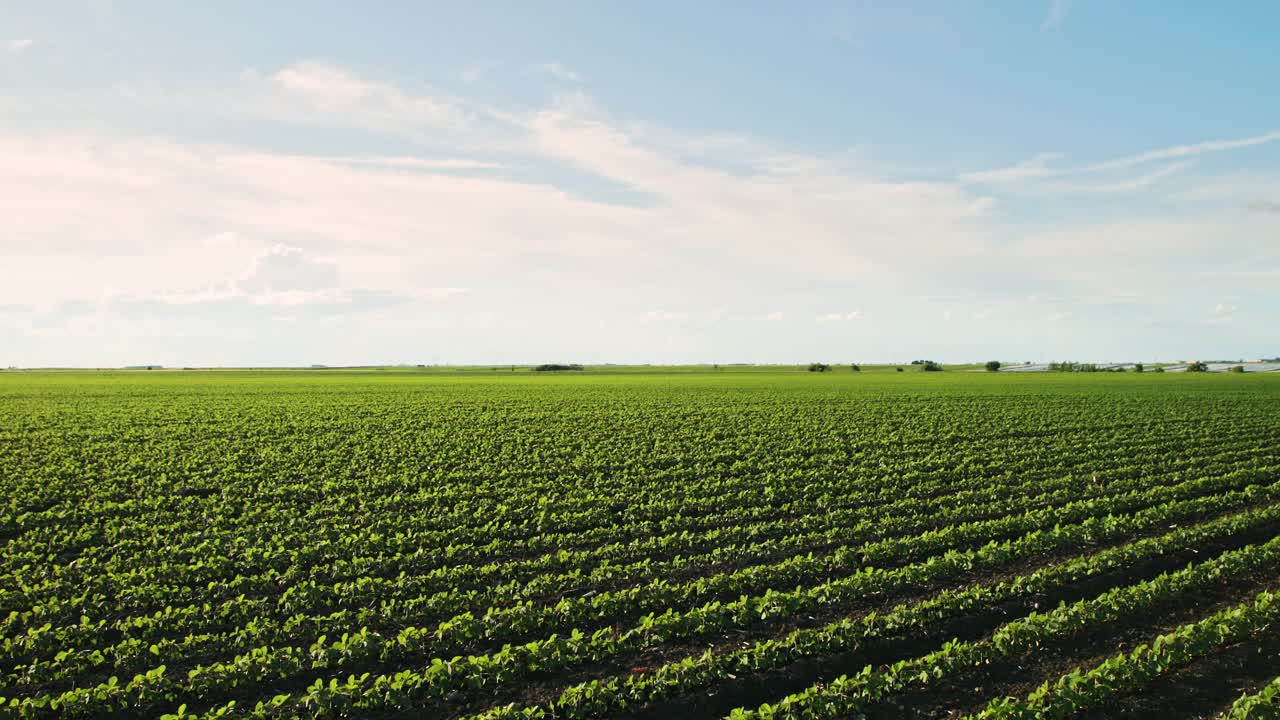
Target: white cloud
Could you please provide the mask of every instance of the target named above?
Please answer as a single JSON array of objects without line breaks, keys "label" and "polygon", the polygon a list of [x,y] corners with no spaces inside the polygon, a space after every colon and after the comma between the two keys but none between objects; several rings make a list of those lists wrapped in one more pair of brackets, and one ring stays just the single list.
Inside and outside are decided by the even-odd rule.
[{"label": "white cloud", "polygon": [[27,38],[12,39],[5,45],[5,49],[11,54],[21,54],[33,47],[36,43],[35,39]]},{"label": "white cloud", "polygon": [[244,243],[244,238],[239,234],[232,232],[217,232],[200,239],[200,243],[208,247],[222,248],[227,247],[235,247]]},{"label": "white cloud", "polygon": [[1094,172],[1128,167],[1154,161],[1183,158],[1262,145],[1280,140],[1280,130],[1273,130],[1259,135],[1242,138],[1213,140],[1187,145],[1176,146],[1148,151],[1134,155],[1081,167],[1072,172]]},{"label": "white cloud", "polygon": [[[1180,160],[1201,155],[1253,147],[1280,140],[1280,129],[1258,135],[1242,138],[1209,141],[1150,150],[1137,154],[1089,164],[1056,168],[1049,166],[1052,162],[1063,158],[1062,153],[1046,153],[1038,155],[1027,161],[1008,167],[962,174],[959,179],[968,182],[994,185],[1068,176],[1116,171],[1165,160]],[[1147,183],[1189,167],[1185,163],[1174,163],[1148,177]]]},{"label": "white cloud", "polygon": [[1170,164],[1138,177],[1115,182],[1093,185],[1078,186],[1074,189],[1084,192],[1105,193],[1122,193],[1143,190],[1148,188],[1159,181],[1186,170],[1193,166],[1193,162],[1185,161]]},{"label": "white cloud", "polygon": [[313,100],[322,105],[331,106],[351,105],[359,101],[379,95],[395,104],[402,104],[405,98],[399,91],[391,87],[366,81],[340,68],[314,61],[293,64],[282,69],[270,76],[270,81],[284,90]]},{"label": "white cloud", "polygon": [[682,322],[689,319],[689,314],[685,312],[661,310],[654,310],[644,313],[640,318],[642,322],[650,323],[661,322]]},{"label": "white cloud", "polygon": [[1211,309],[1210,314],[1217,317],[1224,317],[1234,314],[1239,309],[1239,305],[1219,302]]},{"label": "white cloud", "polygon": [[[689,252],[699,255],[728,247],[745,262],[767,258],[769,263],[815,270],[808,257],[823,256],[822,273],[872,273],[880,264],[912,257],[921,266],[945,263],[946,258],[971,253],[987,244],[978,225],[989,213],[992,200],[947,183],[883,181],[847,172],[816,157],[804,157],[757,148],[754,154],[760,158],[746,174],[733,173],[713,163],[693,162],[650,142],[645,129],[615,123],[577,101],[536,113],[528,123],[537,153],[592,173],[647,195],[649,205],[662,208],[672,221],[661,234],[679,242]],[[778,237],[805,236],[808,252],[804,254],[779,252]]]},{"label": "white cloud", "polygon": [[[299,248],[278,243],[255,253],[242,271],[233,277],[211,283],[202,288],[168,288],[157,292],[108,294],[99,304],[190,306],[232,303],[260,307],[326,306],[334,309],[363,310],[397,303],[421,300],[436,300],[467,294],[469,290],[462,288],[412,288],[398,291],[343,287],[340,282],[339,269],[331,260],[316,257]],[[242,244],[238,236],[231,246]]]},{"label": "white cloud", "polygon": [[1071,10],[1072,0],[1051,0],[1049,10],[1047,15],[1040,27],[1041,31],[1055,29],[1060,26]]},{"label": "white cloud", "polygon": [[58,135],[27,137],[0,133],[0,189],[6,198],[6,264],[13,274],[0,288],[3,298],[53,298],[92,295],[109,286],[153,293],[171,285],[199,286],[237,270],[246,237],[258,248],[278,243],[323,247],[355,284],[406,290],[419,286],[423,276],[439,277],[447,271],[512,268],[523,253],[534,249],[550,256],[567,253],[581,258],[620,257],[630,245],[656,233],[660,218],[652,212],[591,202],[545,185],[423,172],[396,172],[379,163],[357,166],[327,158],[277,154],[220,146],[179,145],[170,141]]},{"label": "white cloud", "polygon": [[1003,183],[1043,177],[1053,174],[1054,171],[1049,168],[1049,163],[1065,157],[1063,153],[1041,153],[1024,162],[1004,168],[968,173],[961,176],[963,180],[974,182]]},{"label": "white cloud", "polygon": [[338,287],[338,270],[336,265],[330,261],[309,257],[301,249],[277,243],[256,256],[250,268],[237,282],[238,288],[249,293],[273,293],[295,291],[315,291]]},{"label": "white cloud", "polygon": [[347,69],[320,60],[307,60],[294,63],[268,74],[252,69],[241,74],[242,87],[228,97],[219,98],[222,111],[251,112],[286,121],[358,127],[380,132],[409,134],[425,140],[442,131],[452,133],[469,131],[474,125],[495,120],[484,108],[438,92],[410,92],[393,83],[369,79]]},{"label": "white cloud", "polygon": [[583,74],[564,64],[558,61],[547,61],[531,67],[531,71],[550,76],[559,80],[575,83],[583,83],[588,80]]},{"label": "white cloud", "polygon": [[1142,175],[1104,182],[1068,182],[1049,180],[1028,182],[1018,187],[1028,194],[1051,195],[1099,195],[1137,193],[1148,189],[1166,179],[1194,167],[1194,161],[1182,161],[1163,166]]},{"label": "white cloud", "polygon": [[[1153,298],[1140,309],[1156,313],[1165,299],[1185,296],[1192,316],[1220,298],[1273,287],[1278,265],[1274,245],[1280,214],[1241,211],[1241,202],[1272,197],[1275,184],[1232,180],[1245,193],[1207,187],[1232,202],[1230,213],[1117,211],[1112,217],[1083,211],[1050,227],[1014,224],[1002,206],[970,181],[909,180],[858,163],[853,155],[801,153],[742,135],[686,133],[612,117],[580,91],[538,110],[494,110],[425,90],[418,92],[329,65],[300,63],[271,74],[251,74],[229,112],[302,124],[321,123],[378,134],[374,148],[394,147],[389,154],[306,155],[150,137],[0,131],[0,196],[6,197],[5,282],[0,284],[0,303],[39,304],[85,298],[115,312],[242,312],[339,315],[401,307],[403,323],[434,322],[485,349],[502,340],[557,352],[555,322],[575,329],[622,317],[658,324],[678,340],[671,353],[714,349],[733,332],[790,314],[835,324],[862,320],[860,311],[825,312],[855,297],[876,299],[874,318],[858,327],[869,336],[914,311],[922,323],[999,311],[990,332],[1034,331],[1052,307],[1016,309],[1026,295],[1078,299],[1084,307],[1136,287]],[[1106,177],[1072,187],[1087,204],[1090,192],[1139,192],[1175,173],[1189,173],[1194,155],[1268,142],[1266,135],[1154,151],[1081,168],[1055,168],[1060,156],[1040,156],[992,178],[1012,182],[1167,160],[1138,178]],[[420,318],[414,301],[452,297],[467,289],[467,326],[459,313]],[[913,308],[881,301],[927,295],[941,305]],[[608,347],[627,348],[640,327],[614,322],[632,329]],[[848,334],[808,326],[804,332],[829,339]],[[680,311],[723,306],[745,313]]]},{"label": "white cloud", "polygon": [[849,322],[863,319],[864,315],[861,310],[854,310],[852,311],[821,314],[817,317],[817,321],[821,323],[838,323]]}]

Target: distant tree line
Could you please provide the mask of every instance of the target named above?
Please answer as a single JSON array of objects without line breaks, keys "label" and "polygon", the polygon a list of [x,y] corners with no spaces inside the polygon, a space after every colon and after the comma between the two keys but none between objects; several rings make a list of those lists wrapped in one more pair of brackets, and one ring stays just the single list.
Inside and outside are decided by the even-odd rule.
[{"label": "distant tree line", "polygon": [[1079,372],[1084,373],[1107,372],[1124,372],[1124,368],[1118,367],[1114,368],[1102,367],[1094,363],[1060,362],[1050,362],[1048,366],[1048,370],[1054,372]]},{"label": "distant tree line", "polygon": [[[931,372],[938,372],[943,370],[943,366],[933,361],[923,360],[912,361],[911,365],[920,367],[922,371]],[[819,362],[809,363],[806,369],[809,372],[821,373],[833,371],[833,367],[829,364]],[[850,363],[849,368],[851,372],[861,372],[863,367],[858,363]],[[895,369],[898,373],[903,371],[903,367],[896,367]]]},{"label": "distant tree line", "polygon": [[534,367],[533,370],[538,372],[561,371],[581,371],[585,369],[582,365],[574,364],[544,364]]}]

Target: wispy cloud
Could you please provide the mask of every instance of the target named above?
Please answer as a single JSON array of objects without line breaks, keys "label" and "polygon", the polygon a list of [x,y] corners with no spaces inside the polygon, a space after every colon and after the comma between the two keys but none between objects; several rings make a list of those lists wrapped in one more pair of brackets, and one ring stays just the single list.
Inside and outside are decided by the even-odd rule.
[{"label": "wispy cloud", "polygon": [[1143,175],[1107,182],[1072,182],[1048,181],[1034,186],[1044,192],[1062,194],[1117,194],[1137,192],[1148,189],[1162,180],[1185,171],[1194,166],[1194,161],[1183,161],[1165,165]]},{"label": "wispy cloud", "polygon": [[850,322],[863,319],[864,315],[862,311],[858,310],[852,310],[854,311],[829,313],[819,315],[816,319],[821,323],[839,323]]},{"label": "wispy cloud", "polygon": [[5,49],[12,54],[20,54],[32,48],[37,42],[31,38],[20,38],[11,40],[5,45]]},{"label": "wispy cloud", "polygon": [[1212,140],[1194,144],[1176,146],[1148,151],[1134,155],[1072,169],[1066,172],[1096,172],[1126,168],[1154,161],[1188,158],[1204,154],[1233,150],[1262,145],[1280,140],[1280,130],[1273,130],[1262,134],[1243,138]]},{"label": "wispy cloud", "polygon": [[1027,160],[1008,167],[962,174],[961,179],[972,182],[998,183],[1013,182],[1044,177],[1060,172],[1049,167],[1050,162],[1066,157],[1061,153],[1041,153]]},{"label": "wispy cloud", "polygon": [[342,162],[357,166],[380,168],[432,171],[465,170],[491,170],[502,169],[509,166],[502,163],[465,158],[432,158],[409,156],[349,156],[332,158],[337,162]]},{"label": "wispy cloud", "polygon": [[647,323],[662,322],[682,322],[689,320],[689,313],[681,311],[655,310],[651,310],[641,315],[640,320]]},{"label": "wispy cloud", "polygon": [[[967,182],[987,184],[1003,184],[1042,179],[1109,172],[1128,169],[1155,162],[1171,160],[1184,160],[1202,155],[1259,146],[1280,140],[1280,130],[1274,130],[1262,134],[1243,138],[1213,140],[1146,151],[1141,153],[1089,164],[1053,168],[1052,163],[1065,157],[1062,153],[1044,153],[1009,167],[961,174],[960,179]],[[1174,164],[1150,178],[1150,182],[1185,168],[1186,164]]]},{"label": "wispy cloud", "polygon": [[249,69],[242,74],[243,88],[251,95],[234,97],[232,101],[245,105],[242,109],[278,117],[285,120],[319,122],[395,132],[409,131],[426,134],[443,129],[463,130],[475,122],[475,108],[443,93],[409,92],[396,84],[370,79],[331,63],[316,60],[295,62],[269,74]]},{"label": "wispy cloud", "polygon": [[1058,28],[1071,11],[1072,0],[1051,0],[1049,10],[1047,15],[1040,27],[1041,32]]},{"label": "wispy cloud", "polygon": [[[685,132],[610,115],[582,91],[562,94],[547,106],[487,108],[474,100],[366,76],[332,64],[309,62],[246,75],[240,94],[218,96],[225,113],[310,127],[323,122],[372,142],[337,154],[306,154],[125,135],[0,132],[0,192],[6,199],[6,282],[0,285],[0,303],[128,296],[155,313],[180,307],[327,308],[328,315],[401,303],[408,323],[417,306],[404,299],[460,287],[478,288],[464,303],[490,302],[491,318],[474,346],[491,349],[497,335],[551,352],[567,335],[534,329],[630,318],[615,347],[630,347],[636,333],[671,335],[692,347],[710,348],[741,328],[778,333],[842,339],[855,329],[871,338],[898,317],[1000,333],[1035,332],[1050,307],[1018,308],[1026,296],[1079,298],[1081,323],[1099,310],[1088,302],[1124,287],[1140,287],[1158,302],[1176,297],[1200,317],[1221,298],[1268,292],[1275,282],[1275,213],[1241,211],[1242,202],[1276,196],[1266,183],[1237,181],[1222,216],[1143,216],[1115,202],[1115,215],[1071,217],[1046,228],[1014,223],[980,183],[1037,183],[1073,192],[1133,192],[1189,169],[1196,156],[1272,142],[1280,132],[1159,149],[1090,165],[1060,167],[1062,155],[1041,155],[1017,166],[953,179],[906,179],[828,152],[820,155],[744,136]],[[867,317],[848,307],[853,298],[873,298]],[[927,307],[914,300],[925,293],[942,304]],[[1220,250],[1223,236],[1234,238],[1231,254]],[[779,238],[802,238],[803,253]],[[735,307],[735,315],[693,309]],[[110,252],[104,251],[104,228],[111,228]]]},{"label": "wispy cloud", "polygon": [[578,71],[558,61],[547,61],[533,66],[529,69],[534,72],[547,75],[560,80],[575,83],[583,83],[587,81],[586,76]]}]

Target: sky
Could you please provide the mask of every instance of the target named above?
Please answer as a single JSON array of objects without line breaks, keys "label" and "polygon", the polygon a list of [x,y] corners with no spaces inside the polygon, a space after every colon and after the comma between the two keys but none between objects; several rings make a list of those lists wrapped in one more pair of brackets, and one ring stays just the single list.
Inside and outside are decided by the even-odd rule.
[{"label": "sky", "polygon": [[162,365],[839,362],[1243,359],[1280,355],[1280,55],[1274,47],[1280,4],[1263,0],[1223,3],[1075,0],[891,2],[322,2],[41,1],[0,4],[0,367]]}]

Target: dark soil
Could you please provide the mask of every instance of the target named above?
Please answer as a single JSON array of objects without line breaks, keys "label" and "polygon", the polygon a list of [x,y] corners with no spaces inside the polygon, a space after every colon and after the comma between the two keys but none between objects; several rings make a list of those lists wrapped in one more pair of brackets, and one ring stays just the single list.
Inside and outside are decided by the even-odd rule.
[{"label": "dark soil", "polygon": [[[658,720],[662,718],[721,717],[736,707],[753,707],[803,689],[815,683],[858,671],[868,664],[881,665],[926,654],[950,639],[975,640],[984,637],[1004,623],[1035,610],[1054,607],[1060,602],[1072,602],[1097,595],[1111,588],[1134,583],[1263,539],[1273,538],[1279,528],[1272,526],[1193,550],[1189,549],[1146,560],[1135,566],[1089,579],[1068,587],[1001,604],[984,612],[951,620],[917,634],[880,640],[844,654],[801,661],[780,669],[741,677],[692,695],[653,704],[623,716],[632,720]],[[967,690],[962,684],[949,690],[945,698],[935,698],[935,704],[954,703],[972,692],[972,684]],[[1116,652],[1116,627],[1101,631],[1103,657]],[[1243,595],[1242,582],[1238,578],[1221,589],[1220,593]],[[1188,614],[1198,618],[1196,607],[1202,607],[1205,597],[1192,600]],[[1258,584],[1275,577],[1271,573],[1246,584],[1255,592]],[[990,688],[981,703],[996,695],[1013,694],[1014,688],[994,694]],[[1177,608],[1161,612],[1160,620],[1172,617],[1178,612]],[[1032,689],[1044,678],[1038,676],[1028,689]],[[880,717],[910,717],[903,714]],[[1043,662],[1051,662],[1051,654]]]},{"label": "dark soil", "polygon": [[[961,717],[980,710],[993,698],[1008,696],[1021,697],[1033,691],[1045,681],[1054,679],[1079,667],[1091,667],[1121,652],[1130,650],[1180,626],[1248,600],[1275,581],[1275,567],[1251,576],[1227,579],[1173,606],[1158,609],[1157,613],[1090,628],[1088,633],[1045,645],[1031,652],[961,674],[919,692],[909,693],[868,709],[865,714],[867,720],[912,719]],[[1210,705],[1214,707],[1222,704],[1211,700]]]},{"label": "dark soil", "polygon": [[1216,717],[1244,694],[1256,692],[1280,674],[1280,637],[1274,629],[1271,636],[1252,642],[1238,644],[1213,655],[1200,659],[1188,666],[1159,679],[1137,693],[1116,698],[1105,707],[1083,715],[1080,720],[1108,720],[1112,718],[1160,718],[1164,720],[1187,720]]}]

